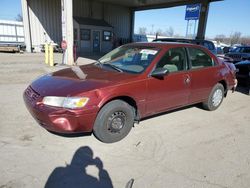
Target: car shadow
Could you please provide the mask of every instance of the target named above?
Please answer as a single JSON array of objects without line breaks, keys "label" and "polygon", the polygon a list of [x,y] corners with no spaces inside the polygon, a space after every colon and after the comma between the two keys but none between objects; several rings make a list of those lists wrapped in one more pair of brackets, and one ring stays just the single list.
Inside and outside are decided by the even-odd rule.
[{"label": "car shadow", "polygon": [[192,104],[194,105],[190,105],[188,106],[182,107],[172,110],[159,113],[152,115],[146,117],[141,119],[140,121],[142,121],[157,117],[164,115],[170,114],[175,112],[184,110],[192,108],[195,108],[193,107],[198,108],[204,110],[202,107],[202,104]]},{"label": "car shadow", "polygon": [[[71,163],[64,166],[55,168],[51,174],[50,175],[45,185],[45,188],[67,188],[71,187],[76,188],[104,188],[102,187],[109,188],[113,188],[113,186],[112,182],[108,173],[103,167],[103,163],[99,157],[95,157],[91,148],[87,146],[83,146],[78,149],[77,150],[72,158],[72,159]],[[88,174],[86,168],[89,166],[95,166],[98,170],[98,177],[94,177],[94,176]]]},{"label": "car shadow", "polygon": [[57,136],[69,138],[76,137],[91,136],[92,134],[92,132],[88,132],[84,133],[86,132],[80,133],[59,133],[47,130],[48,132],[53,134]]}]

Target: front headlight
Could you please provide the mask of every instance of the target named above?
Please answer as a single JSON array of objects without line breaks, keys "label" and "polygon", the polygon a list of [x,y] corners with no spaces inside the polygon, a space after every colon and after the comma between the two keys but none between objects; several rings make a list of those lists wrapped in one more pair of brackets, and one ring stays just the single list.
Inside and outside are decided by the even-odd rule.
[{"label": "front headlight", "polygon": [[87,103],[89,99],[90,98],[84,97],[60,97],[52,96],[48,96],[43,98],[43,104],[56,107],[62,107],[71,109],[75,109],[84,107]]}]

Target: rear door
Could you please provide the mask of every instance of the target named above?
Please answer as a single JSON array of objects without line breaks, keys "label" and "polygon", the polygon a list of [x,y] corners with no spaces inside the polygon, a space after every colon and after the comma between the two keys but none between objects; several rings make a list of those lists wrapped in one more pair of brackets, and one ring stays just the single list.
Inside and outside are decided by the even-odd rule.
[{"label": "rear door", "polygon": [[168,69],[169,73],[161,78],[149,77],[148,80],[147,104],[147,114],[152,114],[170,109],[175,107],[182,106],[188,103],[190,92],[190,77],[188,71],[187,61],[187,57],[185,48],[172,48],[167,51],[156,65],[155,69],[159,68],[163,68]]},{"label": "rear door", "polygon": [[219,75],[218,68],[216,65],[215,61],[205,51],[199,48],[191,47],[187,47],[190,65],[190,69],[189,73],[191,81],[190,96],[189,103],[201,102],[202,101],[208,98],[209,95],[214,85],[217,83]]}]

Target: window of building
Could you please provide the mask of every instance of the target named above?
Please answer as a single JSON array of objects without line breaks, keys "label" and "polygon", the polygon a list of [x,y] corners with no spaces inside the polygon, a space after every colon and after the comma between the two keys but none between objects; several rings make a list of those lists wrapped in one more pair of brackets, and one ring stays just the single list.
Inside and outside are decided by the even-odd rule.
[{"label": "window of building", "polygon": [[90,40],[90,30],[88,29],[81,29],[80,32],[80,40],[85,40],[86,41]]},{"label": "window of building", "polygon": [[103,41],[110,41],[111,39],[111,31],[103,31]]},{"label": "window of building", "polygon": [[169,72],[174,72],[186,70],[187,68],[186,53],[184,48],[174,48],[169,50],[168,50],[164,56],[161,59],[158,63],[156,67],[157,68],[164,68],[168,69]]},{"label": "window of building", "polygon": [[203,51],[199,49],[193,48],[188,48],[190,60],[191,61],[192,69],[202,68],[205,67],[209,67],[214,65],[214,62],[212,58]]}]

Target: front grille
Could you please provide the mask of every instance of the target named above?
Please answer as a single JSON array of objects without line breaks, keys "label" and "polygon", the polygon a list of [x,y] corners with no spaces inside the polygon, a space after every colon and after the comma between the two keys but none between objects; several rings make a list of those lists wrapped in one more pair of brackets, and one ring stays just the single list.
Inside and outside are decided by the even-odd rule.
[{"label": "front grille", "polygon": [[29,86],[25,91],[25,95],[29,101],[34,102],[32,101],[37,101],[39,99],[40,95],[36,92]]},{"label": "front grille", "polygon": [[231,54],[227,55],[231,58],[239,60],[243,57],[241,55]]}]

